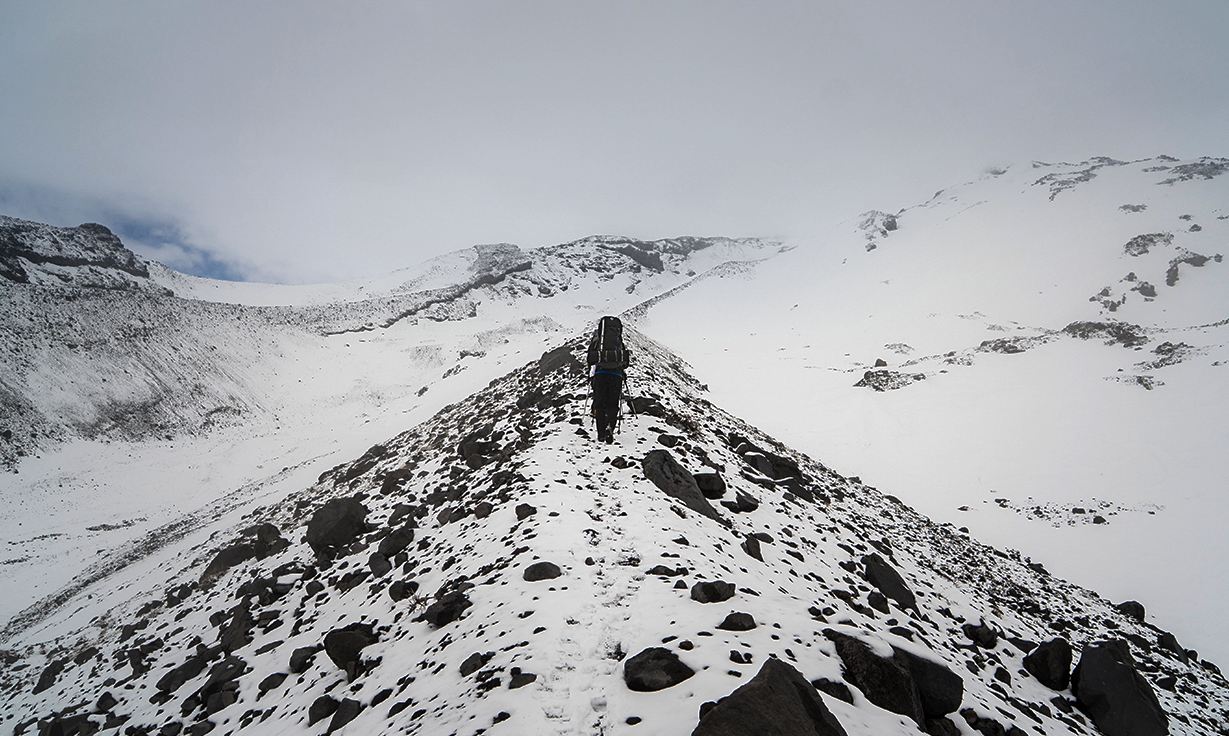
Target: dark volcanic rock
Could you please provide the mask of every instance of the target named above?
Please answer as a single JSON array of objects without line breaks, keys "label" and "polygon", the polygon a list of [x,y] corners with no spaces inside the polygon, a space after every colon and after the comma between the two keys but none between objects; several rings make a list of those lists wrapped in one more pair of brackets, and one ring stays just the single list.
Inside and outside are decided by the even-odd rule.
[{"label": "dark volcanic rock", "polygon": [[916,597],[900,574],[878,554],[871,554],[863,557],[861,561],[865,565],[867,580],[888,598],[895,602],[903,609],[917,611]]},{"label": "dark volcanic rock", "polygon": [[982,622],[976,625],[970,624],[963,624],[961,628],[964,634],[972,641],[982,648],[992,649],[996,646],[998,639],[998,635],[996,631]]},{"label": "dark volcanic rock", "polygon": [[674,458],[668,449],[650,451],[643,461],[643,471],[646,477],[665,494],[680,501],[686,506],[696,512],[713,519],[719,519],[718,515],[701,492],[695,480]]},{"label": "dark volcanic rock", "polygon": [[730,614],[716,627],[719,629],[733,631],[747,631],[756,628],[756,623],[751,614],[735,612]]},{"label": "dark volcanic rock", "polygon": [[62,670],[68,663],[69,659],[60,659],[52,662],[43,670],[33,690],[34,695],[40,693],[51,687]]},{"label": "dark volcanic rock", "polygon": [[308,725],[310,726],[332,715],[337,711],[340,704],[337,700],[329,696],[325,695],[316,699],[308,709]]},{"label": "dark volcanic rock", "polygon": [[853,696],[846,683],[833,681],[826,678],[820,678],[811,682],[816,689],[838,699],[853,705]]},{"label": "dark volcanic rock", "polygon": [[749,535],[744,540],[740,546],[746,553],[762,563],[763,561],[760,541],[755,535]]},{"label": "dark volcanic rock", "polygon": [[288,666],[291,672],[297,674],[304,672],[310,665],[316,653],[320,651],[321,647],[317,645],[315,646],[303,647],[295,649],[292,653],[289,660]]},{"label": "dark volcanic rock", "polygon": [[530,565],[524,570],[523,579],[530,582],[553,579],[561,576],[562,572],[558,565],[548,561],[541,561]]},{"label": "dark volcanic rock", "polygon": [[259,697],[270,691],[279,687],[284,681],[288,677],[287,673],[278,672],[269,675],[262,680],[258,685]]},{"label": "dark volcanic rock", "polygon": [[572,375],[581,375],[584,371],[584,367],[573,354],[570,347],[565,345],[545,353],[540,358],[538,364],[539,371],[544,374],[553,372],[562,368]]},{"label": "dark volcanic rock", "polygon": [[720,504],[734,513],[746,513],[754,511],[759,508],[759,502],[753,497],[739,490],[734,501],[724,501]]},{"label": "dark volcanic rock", "polygon": [[692,586],[690,595],[692,599],[702,603],[722,602],[733,597],[735,593],[735,585],[724,581],[705,581],[696,583]]},{"label": "dark volcanic rock", "polygon": [[277,526],[269,523],[263,523],[256,526],[253,530],[255,537],[253,548],[258,559],[263,559],[288,547],[291,543],[280,535],[280,531]]},{"label": "dark volcanic rock", "polygon": [[516,506],[515,511],[518,521],[523,520],[536,513],[537,508],[527,503],[521,503]]},{"label": "dark volcanic rock", "polygon": [[460,673],[464,678],[477,671],[495,656],[495,652],[480,653],[476,652],[471,655],[461,664],[459,669]]},{"label": "dark volcanic rock", "polygon": [[704,713],[692,736],[767,736],[777,734],[784,736],[845,736],[846,732],[824,704],[817,690],[793,667],[778,659],[768,658],[756,676]]},{"label": "dark volcanic rock", "polygon": [[415,594],[419,587],[418,581],[409,581],[399,580],[394,582],[390,585],[388,590],[390,598],[396,602],[407,598]]},{"label": "dark volcanic rock", "polygon": [[238,650],[251,641],[250,633],[255,623],[247,604],[243,603],[232,609],[230,620],[221,631],[219,637],[219,644],[224,651],[231,652]]},{"label": "dark volcanic rock", "polygon": [[939,718],[947,714],[956,712],[963,700],[964,684],[962,678],[943,664],[911,653],[893,646],[895,660],[904,666],[910,674],[919,694],[924,715],[930,719]]},{"label": "dark volcanic rock", "polygon": [[895,659],[879,657],[865,643],[831,629],[827,629],[822,633],[835,643],[839,655],[845,666],[845,677],[866,696],[869,701],[891,712],[908,717],[923,726],[924,713],[919,692],[908,668]]},{"label": "dark volcanic rock", "polygon": [[671,650],[659,647],[653,647],[644,650],[624,662],[624,680],[630,690],[641,692],[652,692],[671,687],[693,676],[694,671],[679,660],[678,656]]},{"label": "dark volcanic rock", "polygon": [[1023,658],[1024,669],[1042,684],[1051,689],[1061,691],[1069,687],[1072,658],[1072,650],[1066,639],[1060,637],[1040,644]]},{"label": "dark volcanic rock", "polygon": [[1174,634],[1170,632],[1163,632],[1157,636],[1157,645],[1161,648],[1173,654],[1176,658],[1185,663],[1188,663],[1188,656],[1186,652],[1180,645]]},{"label": "dark volcanic rock", "polygon": [[368,560],[368,566],[371,572],[374,577],[381,577],[391,571],[392,565],[388,557],[378,552],[371,554]]},{"label": "dark volcanic rock", "polygon": [[1080,660],[1072,676],[1072,689],[1080,706],[1092,719],[1099,730],[1107,736],[1160,736],[1168,733],[1168,720],[1147,680],[1137,671],[1127,643],[1120,640],[1110,640],[1087,645],[1083,648]]},{"label": "dark volcanic rock", "polygon": [[513,667],[510,671],[509,690],[519,689],[536,681],[537,675],[533,673],[522,672],[519,667]]},{"label": "dark volcanic rock", "polygon": [[1116,610],[1140,622],[1145,621],[1145,609],[1143,605],[1136,601],[1126,601],[1114,607]]},{"label": "dark volcanic rock", "polygon": [[692,474],[696,484],[704,497],[708,499],[718,499],[722,497],[726,490],[726,484],[720,474],[716,472],[709,472],[705,473]]},{"label": "dark volcanic rock", "polygon": [[241,542],[221,549],[206,567],[199,580],[201,585],[209,585],[229,569],[241,563],[256,557],[256,551],[254,546],[245,542]]},{"label": "dark volcanic rock", "polygon": [[361,711],[363,707],[358,701],[347,698],[339,703],[328,726],[326,733],[332,733],[345,725],[354,719]]},{"label": "dark volcanic rock", "polygon": [[194,678],[204,670],[206,665],[206,660],[200,656],[193,656],[184,663],[168,672],[159,679],[155,686],[159,690],[171,694],[189,680]]},{"label": "dark volcanic rock", "polygon": [[455,591],[446,594],[426,609],[422,615],[422,619],[437,628],[444,626],[459,618],[462,614],[472,603],[463,592]]},{"label": "dark volcanic rock", "polygon": [[396,529],[380,540],[377,550],[378,554],[391,558],[406,548],[414,540],[414,529],[411,525],[407,524]]},{"label": "dark volcanic rock", "polygon": [[341,669],[345,670],[349,665],[358,663],[362,649],[377,641],[372,624],[351,624],[343,628],[332,630],[325,635],[323,642],[323,648],[331,660]]},{"label": "dark volcanic rock", "polygon": [[308,524],[306,536],[308,543],[319,556],[330,557],[338,550],[350,544],[361,534],[367,530],[365,519],[370,510],[355,498],[336,498],[328,501],[314,513]]}]

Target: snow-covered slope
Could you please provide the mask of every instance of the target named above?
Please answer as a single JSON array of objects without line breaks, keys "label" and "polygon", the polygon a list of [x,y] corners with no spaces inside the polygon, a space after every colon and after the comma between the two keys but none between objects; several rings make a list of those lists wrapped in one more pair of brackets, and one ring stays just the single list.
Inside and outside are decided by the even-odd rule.
[{"label": "snow-covered slope", "polygon": [[1222,521],[1229,515],[1229,453],[1229,262],[1229,160],[1179,161],[1162,159],[1125,163],[1102,159],[1076,164],[1018,166],[937,193],[931,201],[888,214],[874,211],[845,223],[826,239],[804,244],[748,273],[696,282],[681,296],[632,313],[642,330],[678,352],[705,377],[715,402],[843,472],[854,473],[896,494],[932,518],[968,527],[979,539],[1027,553],[1056,573],[1115,598],[1138,597],[1187,640],[1196,640],[1215,658],[1229,658],[1221,614],[1229,604],[1229,564]]},{"label": "snow-covered slope", "polygon": [[[316,484],[244,508],[211,513],[213,526],[163,535],[83,597],[10,628],[3,688],[5,727],[23,733],[117,727],[133,733],[475,733],[676,734],[740,724],[747,713],[709,708],[775,659],[823,689],[809,693],[850,734],[971,733],[1097,733],[1088,716],[1072,708],[1067,686],[1052,689],[1030,675],[1025,653],[1062,633],[1079,650],[1107,637],[1125,640],[1175,734],[1212,733],[1226,725],[1229,687],[1211,666],[1160,644],[1166,634],[1015,555],[997,552],[789,449],[712,405],[678,358],[650,341],[629,335],[642,373],[636,392],[640,414],[626,418],[617,446],[595,446],[587,432],[582,338],[547,354],[417,426],[324,473]],[[726,484],[720,504],[661,480],[651,461],[666,455],[693,472],[718,472]],[[682,665],[669,680],[634,690],[632,673],[646,653]],[[916,668],[903,685],[879,682],[867,667],[905,667]],[[913,691],[913,702],[890,700]]]}]

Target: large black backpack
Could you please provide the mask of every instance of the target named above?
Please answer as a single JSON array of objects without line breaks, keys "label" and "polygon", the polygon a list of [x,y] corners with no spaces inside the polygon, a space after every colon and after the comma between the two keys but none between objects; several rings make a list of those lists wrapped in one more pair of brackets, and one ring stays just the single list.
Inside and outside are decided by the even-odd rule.
[{"label": "large black backpack", "polygon": [[604,370],[623,371],[630,364],[628,352],[622,338],[622,323],[617,317],[605,316],[600,319],[589,347],[587,358],[587,363],[592,366],[596,366],[598,370]]}]

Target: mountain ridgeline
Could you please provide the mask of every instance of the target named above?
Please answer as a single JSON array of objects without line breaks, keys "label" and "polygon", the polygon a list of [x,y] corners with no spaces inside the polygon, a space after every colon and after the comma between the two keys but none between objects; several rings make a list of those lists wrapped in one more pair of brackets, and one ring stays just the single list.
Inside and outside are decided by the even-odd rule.
[{"label": "mountain ridgeline", "polygon": [[[191,290],[203,283],[137,257],[102,225],[57,228],[0,216],[0,291],[0,361],[7,369],[0,386],[0,466],[16,470],[21,458],[75,438],[135,441],[197,436],[223,424],[274,418],[279,406],[296,402],[273,385],[298,346],[319,347],[325,338],[382,333],[397,325],[468,320],[477,316],[479,303],[495,301],[537,308],[534,303],[566,301],[569,291],[592,285],[632,303],[638,294],[660,282],[675,285],[700,259],[768,257],[781,245],[765,240],[689,237],[649,242],[613,237],[596,237],[526,252],[512,245],[477,246],[398,273],[391,287],[352,291],[320,303],[244,304]],[[430,369],[450,367],[435,360]]]}]

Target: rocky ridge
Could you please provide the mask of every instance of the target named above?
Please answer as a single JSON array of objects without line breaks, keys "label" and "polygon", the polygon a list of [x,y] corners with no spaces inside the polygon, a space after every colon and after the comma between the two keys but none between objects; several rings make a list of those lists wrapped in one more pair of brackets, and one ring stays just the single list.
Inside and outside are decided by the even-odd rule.
[{"label": "rocky ridge", "polygon": [[[1229,687],[1217,669],[1148,621],[1134,601],[1115,605],[1016,554],[988,548],[948,525],[935,525],[895,499],[785,447],[708,402],[686,366],[662,346],[628,332],[637,362],[631,391],[636,414],[625,418],[617,446],[597,446],[589,435],[580,338],[501,378],[426,422],[325,473],[285,503],[249,512],[241,525],[174,555],[163,554],[122,586],[101,581],[35,626],[8,633],[0,686],[5,728],[20,734],[117,732],[151,734],[313,731],[435,733],[754,733],[787,726],[797,733],[1145,733],[1206,734],[1229,729]],[[1125,711],[1147,715],[1126,726],[1105,714]]]},{"label": "rocky ridge", "polygon": [[[295,305],[255,306],[176,296],[168,270],[134,255],[103,225],[61,228],[2,217],[0,229],[0,362],[8,371],[0,386],[0,466],[15,471],[22,459],[73,438],[134,441],[201,435],[224,425],[276,420],[280,407],[292,399],[277,394],[276,375],[293,368],[296,350],[348,339],[366,339],[389,334],[391,327],[477,320],[480,304],[521,305],[521,321],[535,329],[558,325],[546,314],[568,311],[539,303],[595,297],[594,290],[631,304],[694,277],[697,254],[706,259],[718,251],[733,259],[775,252],[778,243],[754,239],[682,238],[649,242],[605,236],[525,251],[511,245],[476,246],[409,271],[401,285],[366,297]],[[461,370],[485,355],[484,341],[505,339],[483,324],[458,356],[413,356],[432,371]],[[490,378],[507,370],[490,368]]]}]

